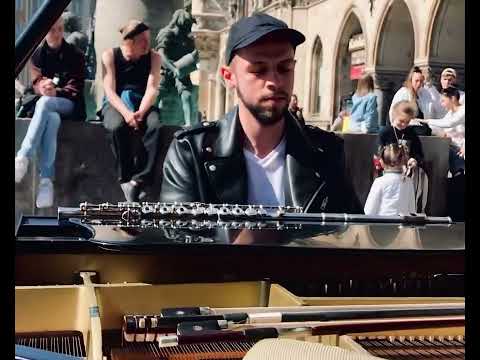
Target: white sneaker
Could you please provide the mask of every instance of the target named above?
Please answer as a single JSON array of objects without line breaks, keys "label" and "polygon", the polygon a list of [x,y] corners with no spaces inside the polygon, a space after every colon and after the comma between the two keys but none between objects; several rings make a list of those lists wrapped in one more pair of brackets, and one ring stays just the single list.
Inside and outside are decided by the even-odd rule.
[{"label": "white sneaker", "polygon": [[23,156],[17,156],[15,159],[15,181],[16,183],[20,183],[25,175],[28,169],[29,159]]},{"label": "white sneaker", "polygon": [[53,204],[53,185],[52,181],[48,178],[41,178],[39,183],[38,192],[36,200],[36,206],[39,208],[44,208],[51,207]]}]

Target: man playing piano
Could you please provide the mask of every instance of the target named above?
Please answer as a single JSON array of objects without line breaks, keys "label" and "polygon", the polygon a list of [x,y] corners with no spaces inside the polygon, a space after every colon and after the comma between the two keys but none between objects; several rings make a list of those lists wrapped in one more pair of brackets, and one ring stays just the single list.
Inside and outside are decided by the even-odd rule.
[{"label": "man playing piano", "polygon": [[348,194],[344,173],[343,141],[335,135],[312,126],[300,127],[288,112],[288,104],[293,90],[296,47],[306,40],[303,34],[287,26],[284,22],[265,14],[256,14],[241,19],[231,27],[226,48],[225,63],[221,68],[221,74],[227,86],[236,90],[239,100],[237,106],[217,122],[204,122],[191,128],[177,132],[164,162],[161,202],[194,202],[243,204],[284,205],[302,206],[305,212],[359,212],[358,208],[353,209],[350,203],[353,197]]}]

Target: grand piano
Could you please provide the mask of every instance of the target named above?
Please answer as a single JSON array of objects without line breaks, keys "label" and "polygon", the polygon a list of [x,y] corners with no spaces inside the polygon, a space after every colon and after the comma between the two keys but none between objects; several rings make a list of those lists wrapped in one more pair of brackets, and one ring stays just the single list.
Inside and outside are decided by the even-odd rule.
[{"label": "grand piano", "polygon": [[[231,205],[147,203],[139,204],[106,204],[80,204],[78,208],[60,208],[57,216],[22,216],[16,230],[15,285],[15,332],[16,356],[20,359],[241,359],[254,349],[258,340],[264,337],[283,337],[335,348],[366,359],[372,356],[387,359],[454,359],[465,358],[464,293],[465,226],[450,219],[409,216],[385,218],[346,214],[304,214],[298,209],[269,209]],[[34,48],[70,1],[46,1],[34,24],[35,31],[28,32],[16,43],[16,75]],[[198,326],[181,330],[180,323],[187,327],[190,320],[222,319],[247,314],[242,321],[226,321],[228,329],[215,329],[208,333],[198,333]],[[261,322],[275,333],[251,338],[245,329],[256,330]],[[228,330],[236,336],[225,340]],[[194,338],[188,331],[197,331]]]},{"label": "grand piano", "polygon": [[[82,204],[77,208],[61,208],[57,217],[23,216],[16,233],[16,338],[19,345],[28,344],[51,350],[56,342],[67,344],[61,350],[68,353],[70,343],[81,342],[81,355],[94,359],[95,348],[99,355],[119,359],[118,351],[134,351],[154,359],[159,348],[134,348],[125,340],[126,316],[147,317],[162,313],[165,308],[206,307],[216,314],[245,312],[322,311],[413,309],[421,308],[428,313],[406,318],[387,318],[388,327],[378,328],[366,322],[354,328],[323,330],[307,340],[375,354],[382,358],[395,358],[406,352],[439,352],[451,358],[464,357],[464,319],[457,318],[459,314],[434,313],[442,307],[464,310],[464,290],[463,286],[465,235],[463,223],[454,223],[448,218],[433,218],[418,216],[372,218],[362,215],[296,213],[297,209],[272,209],[223,205],[146,203],[140,204],[121,203],[116,205],[107,204]],[[409,326],[408,322],[428,319],[431,314],[436,321],[444,319],[445,323]],[[154,331],[156,342],[163,331]]]}]

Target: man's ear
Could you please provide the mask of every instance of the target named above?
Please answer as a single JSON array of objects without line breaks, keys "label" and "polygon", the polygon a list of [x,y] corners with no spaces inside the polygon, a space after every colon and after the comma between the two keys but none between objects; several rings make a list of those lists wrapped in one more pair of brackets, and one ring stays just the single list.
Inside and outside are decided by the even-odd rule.
[{"label": "man's ear", "polygon": [[233,88],[236,86],[235,76],[229,66],[223,65],[220,69],[220,74],[224,80],[226,85],[230,88],[232,89]]}]

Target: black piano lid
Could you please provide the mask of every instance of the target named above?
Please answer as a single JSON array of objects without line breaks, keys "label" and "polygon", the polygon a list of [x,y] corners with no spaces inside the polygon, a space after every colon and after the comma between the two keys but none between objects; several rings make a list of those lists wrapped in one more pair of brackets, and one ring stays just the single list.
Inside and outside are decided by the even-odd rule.
[{"label": "black piano lid", "polygon": [[457,223],[441,225],[407,225],[376,223],[363,224],[329,223],[295,223],[268,221],[252,223],[250,229],[239,223],[211,223],[200,228],[198,224],[184,223],[161,228],[122,227],[110,225],[85,225],[76,220],[65,221],[52,217],[43,217],[23,216],[16,230],[17,250],[29,248],[33,251],[47,248],[53,251],[64,249],[93,251],[102,249],[106,251],[151,251],[173,246],[179,249],[187,247],[236,247],[240,246],[255,247],[279,247],[313,249],[382,251],[442,251],[465,250],[465,223]]}]

